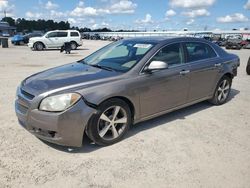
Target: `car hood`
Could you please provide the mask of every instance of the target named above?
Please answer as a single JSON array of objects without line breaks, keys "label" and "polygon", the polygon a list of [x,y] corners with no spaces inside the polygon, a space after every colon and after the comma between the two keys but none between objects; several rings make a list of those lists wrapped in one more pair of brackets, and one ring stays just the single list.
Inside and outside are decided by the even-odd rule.
[{"label": "car hood", "polygon": [[44,37],[31,37],[30,40],[34,40],[35,41],[40,40]]},{"label": "car hood", "polygon": [[94,67],[81,63],[76,62],[47,70],[33,75],[27,78],[22,82],[21,87],[23,90],[33,95],[37,95],[49,92],[53,90],[65,90],[73,88],[84,88],[97,85],[98,84],[104,83],[119,79],[118,75],[123,74],[119,72],[105,70]]}]

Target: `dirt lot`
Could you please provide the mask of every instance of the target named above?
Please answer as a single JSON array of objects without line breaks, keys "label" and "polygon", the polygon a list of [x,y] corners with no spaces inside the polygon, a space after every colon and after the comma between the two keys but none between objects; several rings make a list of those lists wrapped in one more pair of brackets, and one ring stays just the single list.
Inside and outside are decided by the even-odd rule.
[{"label": "dirt lot", "polygon": [[0,48],[0,86],[1,90],[0,97],[0,187],[113,187],[224,187],[250,187],[250,181],[250,76],[246,76],[245,69],[250,50],[232,51],[241,57],[241,65],[238,76],[233,81],[232,91],[229,102],[222,106],[212,106],[206,102],[201,103],[134,126],[127,137],[121,142],[109,147],[99,147],[92,144],[86,139],[82,149],[70,149],[44,143],[19,126],[14,110],[15,91],[21,80],[34,73],[48,68],[78,60],[107,43],[102,41],[84,41],[84,46],[70,55],[66,55],[54,50],[38,52],[33,52],[24,46],[12,47],[5,49]]}]

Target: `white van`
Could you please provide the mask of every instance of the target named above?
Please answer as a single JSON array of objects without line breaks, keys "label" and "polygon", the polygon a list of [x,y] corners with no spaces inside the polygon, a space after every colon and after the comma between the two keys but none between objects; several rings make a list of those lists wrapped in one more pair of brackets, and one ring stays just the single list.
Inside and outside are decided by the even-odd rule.
[{"label": "white van", "polygon": [[75,30],[54,30],[56,31],[51,31],[46,33],[46,34],[41,37],[34,37],[29,39],[28,47],[32,48],[30,49],[41,51],[39,50],[54,48],[61,48],[64,44],[66,42],[70,42],[71,44],[71,49],[73,50],[77,49],[77,47],[82,45],[82,43],[81,36],[79,32]]}]

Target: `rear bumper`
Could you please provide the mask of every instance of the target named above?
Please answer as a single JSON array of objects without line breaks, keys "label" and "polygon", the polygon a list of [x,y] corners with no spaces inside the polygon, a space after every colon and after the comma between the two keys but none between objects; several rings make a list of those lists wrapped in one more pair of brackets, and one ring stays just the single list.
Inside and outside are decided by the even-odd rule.
[{"label": "rear bumper", "polygon": [[75,105],[63,112],[57,113],[46,112],[35,109],[29,110],[29,108],[27,107],[17,99],[15,103],[15,108],[16,114],[18,118],[19,123],[28,131],[37,137],[43,140],[53,143],[65,146],[79,147],[82,146],[82,142],[84,131],[89,119],[96,110],[86,105],[83,100],[78,101]]},{"label": "rear bumper", "polygon": [[80,43],[77,43],[78,46],[82,46],[83,44],[83,42],[81,40]]}]

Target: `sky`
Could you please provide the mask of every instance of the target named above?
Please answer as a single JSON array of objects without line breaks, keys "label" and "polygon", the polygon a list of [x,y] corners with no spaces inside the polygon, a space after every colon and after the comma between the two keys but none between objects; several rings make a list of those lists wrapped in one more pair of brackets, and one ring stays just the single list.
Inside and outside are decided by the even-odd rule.
[{"label": "sky", "polygon": [[93,29],[107,27],[114,30],[125,29],[143,30],[151,31],[156,30],[160,31],[165,30],[181,30],[185,28],[189,30],[225,30],[250,28],[250,0],[0,0],[0,18],[4,16],[3,12],[6,10],[8,16],[15,18],[23,18],[32,20],[41,19],[53,19],[57,21],[69,21],[71,26],[86,27]]}]

